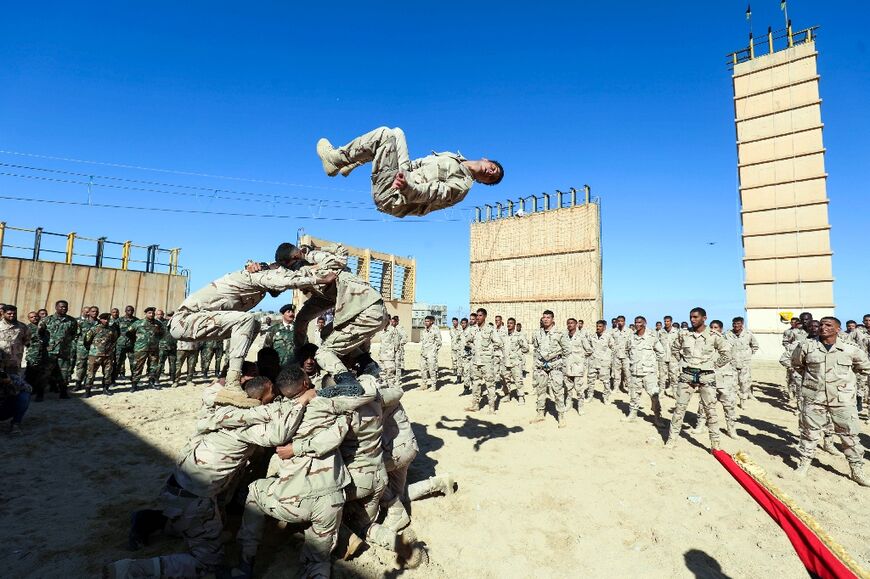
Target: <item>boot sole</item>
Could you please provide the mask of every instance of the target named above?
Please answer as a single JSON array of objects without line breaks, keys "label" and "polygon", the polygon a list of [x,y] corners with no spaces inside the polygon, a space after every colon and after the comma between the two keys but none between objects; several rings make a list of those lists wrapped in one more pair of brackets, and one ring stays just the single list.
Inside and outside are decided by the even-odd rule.
[{"label": "boot sole", "polygon": [[339,168],[330,162],[326,157],[329,151],[334,149],[327,139],[323,138],[317,141],[316,150],[318,156],[321,160],[324,171],[328,176],[333,177],[339,173]]}]

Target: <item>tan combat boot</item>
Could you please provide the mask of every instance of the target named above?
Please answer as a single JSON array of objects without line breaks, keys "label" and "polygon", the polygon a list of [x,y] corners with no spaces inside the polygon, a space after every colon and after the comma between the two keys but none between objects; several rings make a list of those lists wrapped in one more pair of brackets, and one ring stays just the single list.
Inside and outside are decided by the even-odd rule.
[{"label": "tan combat boot", "polygon": [[545,414],[544,411],[538,411],[536,417],[531,420],[530,423],[535,424],[533,423],[538,423],[543,422],[545,418]]},{"label": "tan combat boot", "polygon": [[717,437],[717,439],[711,440],[711,452],[721,450],[721,446],[720,441]]},{"label": "tan combat boot", "polygon": [[667,440],[664,445],[664,448],[669,449],[673,449],[675,446],[677,441],[678,435],[670,432]]},{"label": "tan combat boot", "polygon": [[473,405],[469,405],[465,410],[467,412],[478,412],[479,410],[479,406],[475,404],[471,404]]},{"label": "tan combat boot", "polygon": [[218,392],[215,398],[215,402],[219,404],[236,406],[242,408],[252,408],[260,405],[260,400],[249,398],[244,390],[242,389],[240,379],[242,374],[237,370],[230,369],[227,374],[225,386]]},{"label": "tan combat boot", "polygon": [[799,463],[795,470],[796,470],[795,475],[801,478],[805,478],[807,474],[811,465],[811,459],[801,458]]},{"label": "tan combat boot", "polygon": [[355,554],[356,554],[364,543],[363,540],[352,531],[343,523],[339,529],[338,540],[334,552],[339,559],[348,560]]},{"label": "tan combat boot", "polygon": [[327,139],[322,138],[317,141],[316,149],[317,153],[321,160],[323,168],[327,175],[332,177],[338,174],[341,167],[345,165],[345,160],[339,151],[337,151]]},{"label": "tan combat boot", "polygon": [[635,422],[637,418],[637,410],[635,409],[631,409],[628,415],[622,418],[623,423],[624,422]]},{"label": "tan combat boot", "polygon": [[557,418],[557,422],[558,428],[565,428],[566,426],[566,421],[565,414],[563,413],[558,413]]},{"label": "tan combat boot", "polygon": [[397,548],[397,553],[400,559],[404,561],[404,567],[413,569],[418,567],[425,562],[428,562],[428,556],[424,548],[420,543],[413,529],[407,527],[399,536]]},{"label": "tan combat boot", "polygon": [[372,523],[366,531],[366,542],[370,544],[376,545],[393,552],[397,552],[398,542],[398,535],[390,529],[380,524]]},{"label": "tan combat boot", "polygon": [[825,436],[822,446],[822,449],[826,452],[835,456],[842,456],[842,454],[836,447],[831,437],[829,436]]},{"label": "tan combat boot", "polygon": [[738,436],[735,425],[732,423],[727,424],[727,429],[726,433],[729,438],[733,439],[737,439],[739,437]]},{"label": "tan combat boot", "polygon": [[861,486],[866,487],[870,487],[870,480],[864,472],[863,469],[863,463],[856,463],[850,464],[851,470],[851,477],[854,482]]}]

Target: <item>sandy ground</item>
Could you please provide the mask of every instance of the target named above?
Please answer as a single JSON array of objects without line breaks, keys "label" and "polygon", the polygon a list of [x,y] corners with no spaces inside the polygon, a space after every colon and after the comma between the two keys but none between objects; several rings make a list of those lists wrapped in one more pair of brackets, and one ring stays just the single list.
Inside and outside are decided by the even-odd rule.
[{"label": "sandy ground", "polygon": [[[451,497],[430,498],[413,504],[413,526],[428,548],[430,564],[415,570],[400,569],[389,555],[372,548],[353,561],[334,565],[337,577],[629,577],[806,577],[805,571],[782,532],[707,451],[708,435],[685,435],[673,452],[662,449],[663,436],[648,419],[629,424],[619,421],[627,409],[627,395],[620,392],[615,405],[605,406],[596,398],[583,417],[571,414],[567,428],[558,430],[552,416],[543,424],[530,424],[535,405],[503,404],[496,415],[464,413],[469,400],[448,370],[449,350],[442,349],[442,380],[438,392],[419,391],[415,371],[407,372],[405,403],[422,450],[411,470],[411,481],[449,471],[458,481],[458,492]],[[130,555],[123,549],[131,510],[151,506],[191,428],[202,384],[192,387],[155,390],[59,401],[52,395],[42,404],[33,404],[26,420],[24,438],[0,438],[3,474],[0,490],[0,567],[6,577],[97,577],[102,563]],[[870,568],[870,493],[849,481],[846,459],[819,452],[816,465],[804,481],[794,477],[797,419],[779,406],[776,385],[782,378],[782,368],[769,365],[756,368],[755,380],[762,383],[758,402],[751,402],[739,422],[740,440],[722,439],[727,452],[746,451],[767,470],[770,479],[788,493],[864,566]],[[301,534],[274,531],[257,564],[261,577],[295,577]],[[142,557],[180,549],[183,545],[170,538],[139,551]],[[417,367],[418,346],[408,346],[406,367]],[[665,398],[665,409],[669,416],[673,400]],[[862,442],[870,446],[865,424]]]}]

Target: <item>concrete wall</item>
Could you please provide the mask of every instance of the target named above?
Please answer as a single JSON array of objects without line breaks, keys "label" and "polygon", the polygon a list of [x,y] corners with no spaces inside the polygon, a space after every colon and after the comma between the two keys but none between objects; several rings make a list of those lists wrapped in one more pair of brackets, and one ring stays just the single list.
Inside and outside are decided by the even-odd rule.
[{"label": "concrete wall", "polygon": [[55,301],[63,299],[69,302],[69,314],[77,317],[83,305],[96,305],[102,312],[116,306],[121,310],[128,305],[133,305],[139,313],[146,307],[153,306],[170,311],[185,299],[187,278],[183,276],[95,267],[3,257],[0,261],[0,302],[14,304],[19,308],[19,319],[25,320],[28,311],[46,308],[53,314]]},{"label": "concrete wall", "polygon": [[472,223],[471,228],[471,308],[485,307],[491,321],[496,314],[517,319],[529,333],[537,328],[543,309],[553,309],[558,323],[562,324],[569,316],[584,320],[587,326],[602,316],[603,300],[601,281],[600,208],[596,202],[582,205],[532,213],[522,216]]},{"label": "concrete wall", "polygon": [[810,310],[816,317],[833,313],[833,281],[823,140],[815,42],[811,41],[737,64],[734,68],[733,82],[743,236],[747,325],[758,337],[761,344],[760,359],[777,359],[781,354],[781,334],[786,326],[781,323],[779,312]]}]

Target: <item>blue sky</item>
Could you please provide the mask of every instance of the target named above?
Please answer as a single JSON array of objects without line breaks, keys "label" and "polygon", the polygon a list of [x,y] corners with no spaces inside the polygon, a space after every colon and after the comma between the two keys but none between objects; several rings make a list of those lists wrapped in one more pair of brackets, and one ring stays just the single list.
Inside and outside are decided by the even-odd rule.
[{"label": "blue sky", "polygon": [[[603,204],[605,315],[685,316],[689,307],[701,305],[723,320],[742,311],[743,301],[731,80],[724,55],[747,45],[746,3],[655,2],[494,4],[466,7],[407,3],[171,2],[127,3],[16,3],[5,7],[0,32],[0,150],[251,179],[247,181],[88,164],[0,153],[1,162],[0,172],[84,182],[92,175],[273,195],[273,203],[251,202],[251,196],[176,189],[199,197],[94,187],[89,195],[92,204],[169,208],[174,213],[0,200],[0,219],[12,225],[182,248],[181,263],[191,270],[194,290],[249,258],[269,259],[277,242],[294,239],[300,226],[313,235],[418,258],[418,301],[449,304],[452,314],[468,303],[468,226],[474,205],[589,183]],[[788,7],[796,29],[821,24],[818,41],[838,314],[851,318],[867,311],[866,227],[870,116],[866,102],[870,81],[866,36],[856,24],[869,16],[864,3],[835,4],[792,0]],[[396,220],[372,210],[365,171],[328,180],[312,150],[317,137],[326,136],[338,144],[379,125],[404,127],[413,157],[435,149],[500,159],[507,175],[496,189],[477,185],[461,205],[420,220]],[[0,176],[0,195],[88,203],[86,185]],[[755,36],[783,25],[778,1],[752,2]],[[176,212],[192,210],[295,217],[239,217]],[[36,170],[46,168],[85,174],[85,178]]]}]

